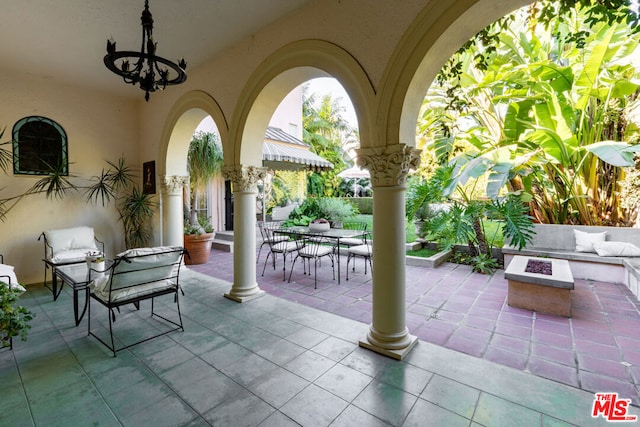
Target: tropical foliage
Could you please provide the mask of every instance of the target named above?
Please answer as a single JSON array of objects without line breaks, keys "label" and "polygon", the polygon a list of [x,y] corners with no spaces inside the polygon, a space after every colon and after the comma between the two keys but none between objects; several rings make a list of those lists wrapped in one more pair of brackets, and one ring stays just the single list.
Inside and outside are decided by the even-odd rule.
[{"label": "tropical foliage", "polygon": [[156,204],[153,200],[152,195],[141,191],[139,187],[134,186],[126,193],[122,197],[118,205],[119,218],[123,225],[126,248],[137,248],[147,246],[152,237],[152,225],[151,220],[153,217]]},{"label": "tropical foliage", "polygon": [[312,220],[322,218],[334,223],[340,223],[357,215],[357,210],[346,200],[335,198],[323,198],[309,197],[301,205],[292,211],[285,225],[296,225],[305,226],[309,224]]},{"label": "tropical foliage", "polygon": [[460,187],[483,188],[491,200],[506,192],[531,194],[530,211],[537,221],[546,223],[627,224],[632,213],[621,204],[619,193],[626,167],[634,167],[634,154],[640,150],[637,144],[640,75],[632,63],[638,52],[637,15],[619,15],[613,6],[601,10],[598,6],[584,7],[585,1],[579,1],[575,8],[568,8],[565,1],[535,3],[492,25],[456,54],[439,75],[426,97],[418,129],[420,136],[435,153],[437,163],[453,165],[453,178],[443,194],[450,194]]},{"label": "tropical foliage", "polygon": [[347,141],[354,131],[344,117],[345,108],[339,103],[339,99],[334,99],[331,94],[324,94],[318,99],[315,94],[308,95],[305,89],[303,97],[303,141],[312,146],[312,151],[334,164],[334,169],[325,171],[313,172],[309,175],[307,183],[308,194],[313,195],[330,197],[339,195],[336,191],[339,187],[342,180],[337,174],[347,168],[343,146],[343,141]]},{"label": "tropical foliage", "polygon": [[[201,131],[194,134],[190,143],[187,158],[188,168],[190,179],[187,213],[186,218],[187,222],[185,230],[185,234],[199,234],[205,231],[200,222],[198,216],[198,207],[200,202],[200,198],[206,189],[207,181],[221,173],[224,160],[223,159],[222,147],[217,134],[210,132],[203,132]],[[191,233],[194,229],[200,233]]]},{"label": "tropical foliage", "polygon": [[[497,235],[488,235],[485,225],[490,221],[500,224],[501,237],[510,241],[512,245],[523,248],[534,236],[532,216],[528,215],[527,195],[521,192],[511,193],[491,199],[472,198],[463,186],[456,186],[456,198],[448,197],[444,192],[455,183],[453,166],[443,166],[428,180],[412,181],[409,186],[407,201],[407,217],[411,219],[420,217],[425,223],[423,231],[427,240],[438,242],[440,249],[451,249],[461,243],[467,243],[469,255],[473,258],[471,263],[480,271],[493,265],[492,254]],[[429,209],[429,205],[447,200],[445,207],[438,209]],[[421,215],[419,212],[426,208],[430,215]],[[496,234],[499,228],[494,228]]]},{"label": "tropical foliage", "polygon": [[27,332],[31,327],[29,323],[33,318],[36,315],[23,306],[18,305],[19,298],[23,291],[12,287],[6,283],[0,280],[0,348],[10,346],[11,338],[20,336],[23,341],[26,340]]}]

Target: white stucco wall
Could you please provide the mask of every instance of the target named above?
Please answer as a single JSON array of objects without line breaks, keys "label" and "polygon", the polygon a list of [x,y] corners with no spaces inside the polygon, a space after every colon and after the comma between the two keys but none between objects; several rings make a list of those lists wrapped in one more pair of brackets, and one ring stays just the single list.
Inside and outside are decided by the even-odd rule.
[{"label": "white stucco wall", "polygon": [[[99,174],[107,165],[106,160],[116,163],[122,154],[131,166],[141,168],[138,152],[138,120],[135,105],[104,93],[97,93],[81,88],[53,86],[46,81],[22,76],[3,74],[0,80],[0,91],[3,101],[0,105],[0,127],[6,127],[3,141],[9,141],[12,128],[15,122],[26,116],[37,115],[53,119],[65,129],[68,139],[69,173],[77,177],[70,180],[79,185],[86,185],[86,179]],[[73,194],[61,200],[49,200],[40,195],[30,196],[19,202],[0,224],[0,251],[4,256],[5,262],[15,266],[18,279],[26,284],[43,281],[43,243],[37,241],[39,234],[46,229],[62,228],[80,225],[89,225],[94,227],[98,236],[104,241],[111,256],[122,249],[122,229],[113,205],[105,208],[85,203],[83,194]],[[0,173],[0,195],[4,198],[21,193],[43,177],[14,175],[11,168],[7,174]]]},{"label": "white stucco wall", "polygon": [[[299,139],[302,140],[302,87],[298,86],[285,97],[279,105],[273,115],[269,124],[270,126],[277,127]],[[295,132],[291,132],[291,125],[295,126]]]}]

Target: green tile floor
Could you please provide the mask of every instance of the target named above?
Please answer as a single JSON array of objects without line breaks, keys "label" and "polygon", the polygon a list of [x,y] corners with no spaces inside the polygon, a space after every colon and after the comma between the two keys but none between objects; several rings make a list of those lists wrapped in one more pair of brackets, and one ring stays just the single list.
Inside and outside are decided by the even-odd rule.
[{"label": "green tile floor", "polygon": [[[66,287],[58,301],[53,302],[49,291],[40,286],[31,286],[21,301],[37,314],[26,342],[16,340],[13,351],[0,351],[0,426],[9,426],[233,426],[459,426],[583,426],[608,424],[601,418],[590,418],[594,394],[421,341],[402,363],[358,347],[357,342],[367,333],[368,325],[267,295],[241,305],[222,297],[231,284],[185,269],[180,280],[186,294],[180,300],[186,331],[174,332],[119,352],[116,358],[94,338],[87,336],[87,318],[76,328],[73,321],[71,294]],[[139,312],[124,307],[115,324],[116,335],[126,344],[163,325],[149,318],[150,303],[146,301]],[[108,314],[93,304],[92,326],[103,330]],[[175,303],[169,298],[160,302],[161,310],[175,316]],[[640,414],[638,407],[631,407],[631,414]]]}]

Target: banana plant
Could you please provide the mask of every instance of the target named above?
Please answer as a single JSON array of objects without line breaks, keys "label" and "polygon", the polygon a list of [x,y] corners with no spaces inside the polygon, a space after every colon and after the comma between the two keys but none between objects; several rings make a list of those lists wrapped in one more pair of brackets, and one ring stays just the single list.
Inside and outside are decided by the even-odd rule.
[{"label": "banana plant", "polygon": [[[567,26],[576,22],[584,27],[585,17],[576,12],[576,20],[569,23],[557,22],[553,28],[531,33],[520,20],[503,31],[500,37],[501,42],[482,71],[474,66],[473,58],[461,56],[461,68],[455,82],[440,81],[428,94],[424,103],[421,133],[432,141],[431,146],[441,159],[455,166],[454,178],[445,192],[451,192],[473,180],[483,180],[488,198],[494,199],[506,191],[524,191],[534,196],[529,205],[532,214],[538,222],[599,224],[604,220],[614,222],[624,217],[618,198],[618,184],[624,177],[624,167],[634,166],[633,157],[638,150],[626,129],[637,131],[638,125],[628,126],[631,122],[628,106],[636,105],[640,76],[631,63],[640,39],[623,24],[594,24],[583,46],[567,44],[555,34],[569,32]],[[454,85],[457,89],[457,98],[465,99],[462,108],[442,101],[443,93],[449,93]]]}]

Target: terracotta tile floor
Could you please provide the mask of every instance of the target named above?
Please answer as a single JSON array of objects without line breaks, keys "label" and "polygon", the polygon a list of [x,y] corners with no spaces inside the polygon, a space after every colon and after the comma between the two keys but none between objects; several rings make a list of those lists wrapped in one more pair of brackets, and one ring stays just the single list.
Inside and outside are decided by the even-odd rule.
[{"label": "terracotta tile floor", "polygon": [[[406,321],[410,332],[422,340],[591,392],[614,391],[638,404],[640,400],[640,304],[625,286],[610,283],[576,280],[572,301],[572,318],[564,318],[511,307],[506,304],[507,282],[501,269],[493,275],[474,274],[469,266],[447,263],[437,268],[406,266]],[[303,275],[302,266],[298,261],[290,283],[282,280],[282,262],[279,258],[275,271],[269,263],[263,277],[261,273],[265,255],[264,249],[257,267],[257,280],[260,288],[270,294],[368,324],[371,320],[372,297],[370,272],[365,276],[362,260],[358,260],[355,273],[350,272],[350,281],[345,280],[346,256],[341,259],[341,285],[333,280],[330,265],[326,261],[318,270],[318,289],[313,288],[313,277]],[[209,264],[190,266],[193,270],[231,282],[233,278],[233,254],[213,250]],[[287,262],[287,277],[291,266]]]}]

